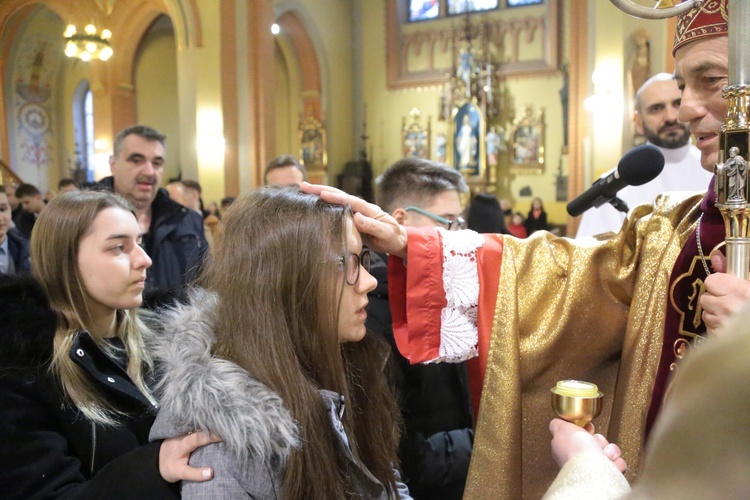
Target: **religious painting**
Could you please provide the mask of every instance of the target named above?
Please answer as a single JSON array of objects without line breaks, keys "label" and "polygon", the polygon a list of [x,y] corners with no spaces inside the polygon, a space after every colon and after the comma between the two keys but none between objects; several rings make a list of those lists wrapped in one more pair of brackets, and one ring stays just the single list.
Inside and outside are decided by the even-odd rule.
[{"label": "religious painting", "polygon": [[326,135],[325,126],[314,116],[310,114],[301,121],[299,126],[300,136],[300,158],[302,162],[308,170],[314,167],[318,167],[314,170],[323,169],[327,166]]},{"label": "religious painting", "polygon": [[514,123],[511,135],[511,166],[516,170],[531,173],[542,173],[544,165],[544,139],[545,135],[544,108],[537,113],[532,106],[528,106],[523,116]]},{"label": "religious painting", "polygon": [[474,177],[483,175],[485,166],[485,143],[484,139],[485,129],[485,124],[482,112],[474,102],[468,102],[455,110],[452,120],[452,125],[449,157],[452,165],[467,176]]},{"label": "religious painting", "polygon": [[417,108],[413,108],[410,113],[410,120],[407,124],[406,118],[403,118],[402,125],[402,153],[405,158],[409,156],[428,159],[430,151],[430,138],[431,118],[428,117],[426,129],[422,124],[420,118],[421,113]]}]

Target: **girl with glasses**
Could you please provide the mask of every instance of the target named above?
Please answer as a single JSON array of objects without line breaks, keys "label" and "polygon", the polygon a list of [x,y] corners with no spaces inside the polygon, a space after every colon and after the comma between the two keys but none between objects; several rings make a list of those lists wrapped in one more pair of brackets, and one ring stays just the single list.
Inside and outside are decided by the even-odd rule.
[{"label": "girl with glasses", "polygon": [[192,469],[185,464],[191,451],[211,440],[201,433],[148,444],[148,436],[158,405],[149,385],[152,358],[145,343],[150,333],[137,310],[141,303],[146,273],[152,262],[140,246],[140,229],[131,208],[124,200],[110,193],[81,191],[61,195],[49,203],[37,218],[31,242],[34,279],[7,278],[0,279],[0,471],[0,498],[169,498],[178,496],[178,489],[171,484],[183,479],[202,481],[211,477],[210,469]]},{"label": "girl with glasses", "polygon": [[207,446],[191,455],[191,465],[214,468],[215,478],[205,483],[182,483],[183,497],[232,498],[396,498],[408,495],[393,467],[397,462],[397,409],[383,373],[389,348],[365,333],[367,295],[377,284],[368,271],[369,256],[354,225],[350,211],[293,188],[262,188],[239,198],[223,218],[225,236],[201,276],[188,304],[166,312],[156,356],[164,362],[164,382],[160,389],[162,407],[152,431],[153,439],[201,429],[221,437],[222,442]]}]

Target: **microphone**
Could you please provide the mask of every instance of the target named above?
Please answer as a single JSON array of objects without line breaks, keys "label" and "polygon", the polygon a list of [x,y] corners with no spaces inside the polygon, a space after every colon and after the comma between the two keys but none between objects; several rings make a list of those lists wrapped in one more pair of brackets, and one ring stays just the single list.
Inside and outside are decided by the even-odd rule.
[{"label": "microphone", "polygon": [[619,162],[617,168],[606,176],[599,179],[589,188],[567,205],[567,212],[572,216],[577,216],[593,207],[598,207],[616,198],[617,192],[629,185],[638,186],[646,183],[656,178],[663,171],[665,160],[660,150],[654,146],[647,143],[630,150]]}]

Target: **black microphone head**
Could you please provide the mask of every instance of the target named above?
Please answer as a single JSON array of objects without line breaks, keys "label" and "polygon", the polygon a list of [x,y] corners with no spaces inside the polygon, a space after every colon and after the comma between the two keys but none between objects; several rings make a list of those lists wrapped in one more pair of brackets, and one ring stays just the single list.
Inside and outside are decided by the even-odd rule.
[{"label": "black microphone head", "polygon": [[619,176],[627,185],[638,186],[647,183],[654,179],[662,172],[665,162],[664,156],[658,148],[650,144],[643,144],[632,149],[627,153],[623,157],[618,164],[617,169]]}]

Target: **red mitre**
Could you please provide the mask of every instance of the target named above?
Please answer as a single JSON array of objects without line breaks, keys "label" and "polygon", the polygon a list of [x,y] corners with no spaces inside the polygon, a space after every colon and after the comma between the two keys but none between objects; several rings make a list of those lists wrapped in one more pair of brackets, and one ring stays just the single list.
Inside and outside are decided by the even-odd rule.
[{"label": "red mitre", "polygon": [[672,53],[674,55],[679,48],[686,44],[699,39],[717,36],[727,35],[728,31],[728,0],[704,0],[700,7],[694,8],[679,16],[677,21],[675,37]]}]

